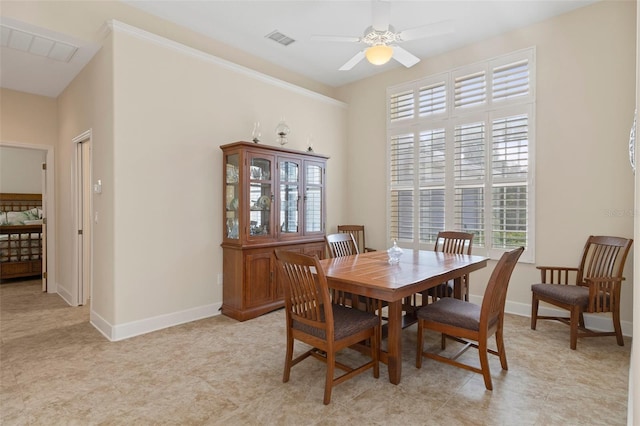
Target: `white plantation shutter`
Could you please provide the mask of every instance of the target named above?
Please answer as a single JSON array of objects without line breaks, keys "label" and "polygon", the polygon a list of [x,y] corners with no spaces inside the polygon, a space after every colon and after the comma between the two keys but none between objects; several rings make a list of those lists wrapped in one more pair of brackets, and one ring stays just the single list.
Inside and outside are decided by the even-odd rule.
[{"label": "white plantation shutter", "polygon": [[420,242],[425,243],[435,243],[438,232],[445,230],[445,191],[444,187],[432,187],[420,190],[420,205],[419,214],[420,236]]},{"label": "white plantation shutter", "polygon": [[392,225],[390,230],[391,238],[395,239],[400,242],[405,241],[409,242],[413,241],[414,225],[413,217],[414,203],[414,194],[413,190],[410,189],[406,190],[391,190],[391,221]]},{"label": "white plantation shutter", "polygon": [[425,243],[434,243],[438,232],[444,230],[445,222],[445,174],[446,170],[445,135],[445,128],[422,131],[419,137],[419,182],[420,188],[419,197],[420,201],[419,216],[420,232],[419,241]]},{"label": "white plantation shutter", "polygon": [[446,86],[444,82],[441,82],[434,85],[420,88],[418,96],[419,114],[422,117],[434,114],[446,112]]},{"label": "white plantation shutter", "polygon": [[472,106],[483,104],[486,102],[486,76],[484,71],[456,78],[454,85],[454,102],[455,108],[466,108]]},{"label": "white plantation shutter", "polygon": [[533,171],[533,138],[535,102],[535,50],[531,48],[388,89],[389,109],[388,125],[389,143],[389,234],[405,246],[418,249],[429,249],[439,231],[457,230],[474,233],[474,251],[497,258],[505,251],[522,245],[527,249],[520,260],[532,262],[534,250]]},{"label": "white plantation shutter", "polygon": [[414,153],[414,134],[406,134],[393,137],[392,139],[390,152],[391,164],[391,173],[390,177],[392,186],[412,186],[414,178],[414,168],[415,164]]},{"label": "white plantation shutter", "polygon": [[524,114],[497,119],[493,121],[492,164],[492,172],[494,185],[492,193],[492,246],[505,249],[517,244],[527,241],[528,205],[527,201],[529,197],[527,180],[529,159],[528,126],[528,116]]},{"label": "white plantation shutter", "polygon": [[415,165],[414,144],[414,134],[395,135],[392,139],[389,155],[390,159],[390,180],[391,184],[390,205],[390,210],[392,226],[390,230],[391,236],[399,241],[413,241],[414,223],[414,169]]},{"label": "white plantation shutter", "polygon": [[454,164],[454,175],[457,184],[463,181],[472,180],[476,182],[484,180],[485,172],[485,137],[484,122],[477,122],[457,126],[455,129],[454,140],[455,151]]},{"label": "white plantation shutter", "polygon": [[495,68],[493,71],[492,85],[493,89],[492,94],[494,102],[513,98],[520,96],[525,96],[529,94],[529,68],[528,59],[518,62]]},{"label": "white plantation shutter", "polygon": [[485,123],[481,121],[468,123],[456,126],[454,134],[454,225],[456,229],[467,232],[476,234],[474,245],[482,245],[484,241],[484,190],[486,169],[485,160]]},{"label": "white plantation shutter", "polygon": [[474,234],[474,246],[483,247],[485,243],[484,221],[485,211],[484,207],[485,203],[484,190],[484,186],[478,184],[474,185],[459,186],[454,189],[454,227],[455,229]]},{"label": "white plantation shutter", "polygon": [[419,143],[419,179],[421,186],[425,184],[434,184],[444,186],[445,176],[445,129],[435,129],[421,132]]},{"label": "white plantation shutter", "polygon": [[407,91],[404,91],[391,96],[389,103],[390,119],[393,121],[414,118],[414,93],[412,89]]}]

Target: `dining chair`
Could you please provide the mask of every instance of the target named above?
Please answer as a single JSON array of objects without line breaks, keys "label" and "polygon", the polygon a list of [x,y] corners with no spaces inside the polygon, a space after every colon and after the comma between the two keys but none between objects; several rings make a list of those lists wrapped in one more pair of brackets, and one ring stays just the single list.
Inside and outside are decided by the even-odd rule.
[{"label": "dining chair", "polygon": [[[438,233],[434,247],[434,251],[439,252],[471,255],[474,235],[470,233],[454,231],[443,231]],[[428,294],[434,300],[441,297],[451,296],[453,291],[453,282],[448,282],[440,285],[429,290]],[[469,273],[461,278],[461,294],[466,302],[469,300]]]},{"label": "dining chair", "polygon": [[[521,247],[503,254],[493,271],[488,282],[481,305],[450,297],[444,297],[431,304],[421,307],[417,312],[418,321],[416,367],[421,369],[423,356],[451,365],[478,373],[483,375],[485,386],[488,390],[493,390],[488,358],[488,354],[498,355],[503,371],[508,369],[507,361],[503,338],[504,310],[507,290],[511,275],[518,260],[525,248]],[[428,329],[441,333],[441,348],[445,350],[447,338],[463,343],[464,347],[451,357],[446,357],[437,353],[424,351],[424,329]],[[458,357],[471,347],[477,348],[479,353],[480,368],[457,361]],[[497,350],[489,349],[487,340],[495,333]]]},{"label": "dining chair", "polygon": [[[624,342],[620,322],[620,295],[625,261],[634,240],[610,236],[589,236],[583,250],[579,267],[562,267],[540,266],[536,267],[541,271],[541,283],[532,285],[532,302],[531,329],[536,330],[537,319],[555,320],[570,325],[570,348],[576,350],[578,337],[616,336],[618,345],[623,346]],[[586,328],[583,313],[612,313],[614,331],[597,332]],[[546,302],[570,312],[569,317],[564,316],[538,315],[539,301]]]},{"label": "dining chair", "polygon": [[337,233],[335,234],[331,234],[325,235],[325,240],[330,257],[332,258],[345,256],[359,254],[359,250],[353,234],[347,233]]},{"label": "dining chair", "polygon": [[357,247],[360,253],[363,253],[377,250],[370,248],[366,246],[364,225],[337,225],[337,233],[344,233],[351,234],[354,238]]},{"label": "dining chair", "polygon": [[[325,240],[329,257],[333,258],[359,254],[359,251],[355,240],[352,234],[348,233],[325,234]],[[360,309],[366,310],[366,298],[363,296],[358,298],[358,301],[355,302],[351,294],[346,292],[330,289],[330,293],[333,303],[340,304],[346,306],[354,306]]]},{"label": "dining chair", "polygon": [[[359,250],[353,234],[349,233],[337,233],[325,235],[325,240],[329,254],[329,257],[333,258],[360,254]],[[334,303],[355,307],[359,309],[371,312],[378,312],[381,316],[382,303],[381,301],[363,296],[355,298],[349,293],[338,291],[330,291]]]},{"label": "dining chair", "polygon": [[[380,318],[374,314],[332,303],[330,299],[326,276],[316,256],[311,257],[303,254],[277,249],[275,255],[285,294],[286,329],[287,341],[283,382],[289,382],[292,367],[310,356],[320,359],[327,364],[324,395],[324,405],[329,404],[333,387],[369,369],[373,369],[373,378],[379,378]],[[371,360],[355,368],[350,367],[336,360],[336,352],[365,340],[369,340]],[[295,339],[313,347],[293,359]],[[335,368],[346,372],[334,378]]]},{"label": "dining chair", "polygon": [[[439,252],[459,254],[471,254],[474,235],[470,233],[454,231],[442,231],[438,233],[434,246],[434,251]],[[420,305],[425,306],[428,302],[429,296],[434,303],[437,299],[444,297],[449,297],[453,295],[454,286],[453,281],[449,281],[427,290],[420,293],[421,297]],[[461,279],[461,294],[466,302],[469,300],[469,274],[465,274]],[[419,308],[416,295],[407,298],[403,303],[404,309],[410,312],[414,311]]]}]

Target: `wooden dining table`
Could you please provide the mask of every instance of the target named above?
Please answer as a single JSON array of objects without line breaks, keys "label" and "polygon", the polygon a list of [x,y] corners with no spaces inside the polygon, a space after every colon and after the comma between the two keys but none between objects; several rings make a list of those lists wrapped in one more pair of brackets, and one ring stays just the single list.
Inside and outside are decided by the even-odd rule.
[{"label": "wooden dining table", "polygon": [[[403,249],[403,253],[398,264],[389,264],[386,251],[376,251],[350,256],[326,259],[320,261],[326,275],[329,287],[334,289],[377,299],[388,302],[387,325],[388,329],[387,352],[381,354],[381,360],[387,363],[390,383],[400,384],[402,369],[402,347],[401,336],[403,321],[403,299],[453,279],[455,287],[459,288],[461,278],[473,271],[486,267],[487,257],[419,250]],[[460,294],[459,289],[455,294]]]}]

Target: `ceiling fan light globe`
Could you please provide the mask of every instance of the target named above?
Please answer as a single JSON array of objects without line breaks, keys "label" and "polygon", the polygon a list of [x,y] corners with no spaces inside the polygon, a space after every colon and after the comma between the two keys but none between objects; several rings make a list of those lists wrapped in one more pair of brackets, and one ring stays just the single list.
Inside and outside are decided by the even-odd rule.
[{"label": "ceiling fan light globe", "polygon": [[382,65],[387,63],[391,58],[393,54],[393,48],[389,46],[385,45],[375,45],[366,49],[365,55],[367,59],[371,64],[378,65]]}]

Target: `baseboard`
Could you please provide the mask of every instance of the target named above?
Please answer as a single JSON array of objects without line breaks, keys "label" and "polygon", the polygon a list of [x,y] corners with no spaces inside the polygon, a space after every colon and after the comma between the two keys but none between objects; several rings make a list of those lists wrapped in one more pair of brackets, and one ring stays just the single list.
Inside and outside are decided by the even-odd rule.
[{"label": "baseboard", "polygon": [[[63,300],[71,306],[77,306],[72,303],[73,299],[72,295],[65,288],[61,286],[57,285],[56,292]],[[47,291],[49,294],[49,289]]]},{"label": "baseboard", "polygon": [[203,306],[145,319],[117,325],[113,325],[92,310],[90,313],[90,323],[108,339],[111,341],[118,341],[185,323],[215,316],[220,314],[221,302]]},{"label": "baseboard", "polygon": [[[613,331],[612,319],[610,314],[584,314],[586,327],[595,331]],[[505,307],[505,312],[512,314],[531,318],[531,305],[517,302],[511,302],[507,300]],[[539,310],[539,314],[549,316],[568,316],[568,311],[540,305]],[[621,321],[621,325],[622,331],[624,336],[632,336],[632,322],[626,321]],[[470,301],[478,304],[482,304],[482,297],[470,295]]]}]

